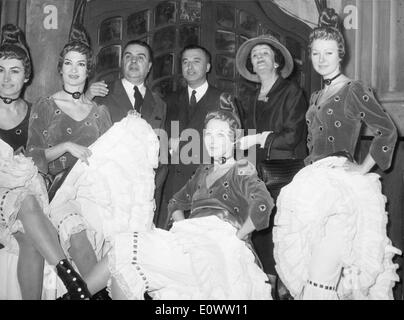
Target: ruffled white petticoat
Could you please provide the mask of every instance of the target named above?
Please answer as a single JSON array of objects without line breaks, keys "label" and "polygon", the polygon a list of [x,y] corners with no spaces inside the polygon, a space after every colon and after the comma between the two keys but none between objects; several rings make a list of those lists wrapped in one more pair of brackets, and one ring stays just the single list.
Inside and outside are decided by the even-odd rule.
[{"label": "ruffled white petticoat", "polygon": [[181,299],[185,300],[198,299],[204,300],[208,299],[272,299],[270,294],[271,288],[266,275],[255,263],[254,256],[245,243],[236,237],[236,229],[228,223],[215,216],[189,219],[174,223],[173,228],[169,231],[156,228],[148,232],[128,233],[116,236],[113,247],[108,255],[109,267],[112,275],[128,299],[137,299],[142,300],[145,291],[155,299]]},{"label": "ruffled white petticoat", "polygon": [[89,166],[82,162],[78,161],[73,168],[51,202],[51,219],[58,230],[62,246],[67,256],[70,245],[70,236],[85,229],[98,259],[102,257],[109,248],[108,239],[118,233],[125,232],[149,230],[152,226],[153,217],[155,206],[154,199],[154,169],[158,164],[159,142],[157,136],[150,125],[136,114],[131,114],[115,124],[93,144],[89,148],[92,152],[89,162]]},{"label": "ruffled white petticoat", "polygon": [[18,231],[25,232],[21,223],[16,217],[21,207],[22,202],[28,195],[32,195],[37,199],[45,214],[49,214],[48,203],[48,199],[45,185],[42,178],[39,175],[37,169],[32,160],[21,155],[13,155],[13,149],[6,143],[0,139],[0,241],[9,252],[18,253],[18,245],[12,234]]},{"label": "ruffled white petticoat", "polygon": [[[0,251],[0,300],[21,299],[20,289],[17,277],[17,266],[19,250],[19,246],[13,235],[16,232],[25,232],[21,222],[17,219],[17,215],[20,209],[22,201],[29,195],[34,196],[43,210],[45,215],[49,215],[48,197],[43,179],[39,175],[37,169],[32,160],[21,155],[14,155],[13,150],[9,145],[0,139],[0,242],[5,246]],[[46,263],[45,270],[48,272],[50,268]],[[43,298],[49,298],[45,293]],[[44,288],[47,288],[45,280]]]},{"label": "ruffled white petticoat", "polygon": [[[282,189],[277,201],[277,213],[275,217],[274,237],[276,268],[279,275],[293,296],[297,299],[393,299],[392,288],[399,279],[396,270],[398,266],[392,262],[393,255],[402,253],[398,249],[394,248],[386,234],[387,214],[385,210],[386,197],[381,193],[381,185],[378,175],[373,173],[363,175],[346,171],[342,168],[345,158],[329,157],[304,168],[296,175],[291,183]],[[307,284],[307,280],[316,281],[309,276],[313,253],[325,240],[334,245],[323,259],[333,259],[338,254],[340,261],[334,272],[329,274],[328,282],[323,285],[338,286],[337,291],[327,290]],[[338,283],[339,276],[343,267],[342,276]]]}]

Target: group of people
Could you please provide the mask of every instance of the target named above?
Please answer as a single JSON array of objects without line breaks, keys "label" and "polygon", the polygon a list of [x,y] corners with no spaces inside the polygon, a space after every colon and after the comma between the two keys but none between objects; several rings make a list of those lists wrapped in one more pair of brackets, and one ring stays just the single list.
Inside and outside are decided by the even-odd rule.
[{"label": "group of people", "polygon": [[[17,277],[22,299],[41,299],[44,261],[55,270],[65,287],[64,299],[265,299],[279,298],[281,286],[293,299],[391,298],[394,282],[398,280],[392,258],[398,253],[386,235],[385,201],[377,175],[369,173],[376,164],[384,170],[390,167],[398,133],[390,117],[376,100],[371,90],[359,81],[350,79],[341,72],[341,64],[345,54],[345,45],[335,12],[326,9],[320,17],[321,24],[310,35],[309,48],[313,69],[323,77],[324,88],[312,94],[308,108],[302,89],[287,78],[293,70],[293,59],[286,47],[270,35],[259,36],[243,43],[237,52],[236,65],[241,76],[260,85],[255,95],[235,98],[208,83],[207,75],[211,67],[211,54],[200,45],[186,46],[181,53],[182,75],[188,85],[164,100],[145,85],[153,62],[153,51],[147,43],[133,39],[124,46],[122,57],[122,78],[110,83],[96,82],[85,88],[92,71],[92,50],[85,30],[76,25],[68,42],[62,49],[57,67],[62,79],[62,90],[31,105],[22,98],[23,86],[30,80],[32,64],[22,31],[13,25],[3,27],[0,48],[0,242],[6,251],[18,255]],[[282,189],[268,189],[257,173],[256,165],[268,158],[277,160],[300,159],[307,165]],[[375,134],[368,154],[359,164],[354,157],[362,124]],[[50,204],[47,193],[61,173],[67,177]],[[256,151],[256,163],[235,157],[236,148]],[[106,169],[115,165],[118,178],[108,179]],[[202,138],[195,143],[193,136],[180,135],[186,130],[193,130]],[[243,135],[243,131],[255,130],[255,134]],[[136,173],[136,167],[152,174]],[[128,137],[122,139],[125,129]],[[153,155],[159,151],[159,159]]]}]

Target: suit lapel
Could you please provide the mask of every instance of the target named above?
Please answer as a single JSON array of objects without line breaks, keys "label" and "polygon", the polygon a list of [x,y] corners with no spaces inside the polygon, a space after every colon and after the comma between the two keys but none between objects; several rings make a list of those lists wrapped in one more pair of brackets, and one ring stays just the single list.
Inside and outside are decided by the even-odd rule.
[{"label": "suit lapel", "polygon": [[127,114],[129,110],[133,110],[133,107],[127,93],[124,88],[121,79],[120,79],[116,81],[115,85],[115,89],[114,96],[115,96],[118,103],[118,106],[123,109],[125,114]]},{"label": "suit lapel", "polygon": [[153,113],[154,108],[156,103],[151,91],[148,87],[146,87],[146,91],[142,107],[141,111],[142,117],[143,118],[147,121],[149,122],[151,121],[151,117]]}]

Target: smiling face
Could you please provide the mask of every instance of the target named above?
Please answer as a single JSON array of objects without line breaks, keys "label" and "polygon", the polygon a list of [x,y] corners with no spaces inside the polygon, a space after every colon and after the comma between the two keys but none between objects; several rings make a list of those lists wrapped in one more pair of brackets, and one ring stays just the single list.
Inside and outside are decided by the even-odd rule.
[{"label": "smiling face", "polygon": [[25,79],[25,72],[22,60],[14,59],[10,59],[0,58],[0,94],[2,97],[15,98],[19,97],[24,85],[29,79]]},{"label": "smiling face", "polygon": [[263,44],[259,44],[254,46],[251,52],[250,56],[253,67],[254,72],[258,75],[268,73],[276,73],[276,69],[280,66],[275,62],[275,55],[272,49],[267,45]]},{"label": "smiling face", "polygon": [[228,158],[233,154],[234,136],[228,122],[223,120],[215,119],[211,119],[206,125],[204,132],[204,143],[209,155],[215,159],[220,159],[218,158],[224,157]]},{"label": "smiling face", "polygon": [[63,60],[62,69],[61,71],[64,85],[67,87],[71,87],[84,86],[87,78],[87,59],[85,55],[81,53],[74,51],[70,51],[66,53],[66,54]]},{"label": "smiling face", "polygon": [[189,86],[196,88],[203,84],[206,80],[206,75],[209,71],[211,66],[207,59],[206,54],[200,49],[190,49],[183,52],[182,59],[182,72],[183,76],[186,80]]},{"label": "smiling face", "polygon": [[149,53],[147,48],[138,44],[133,44],[127,46],[123,54],[122,70],[124,78],[136,85],[140,84],[144,82],[152,65],[150,61]]},{"label": "smiling face", "polygon": [[332,40],[317,39],[313,41],[311,49],[311,58],[313,66],[317,73],[324,77],[328,79],[333,77],[340,72],[340,68],[341,58],[339,57],[338,46],[337,40]]}]

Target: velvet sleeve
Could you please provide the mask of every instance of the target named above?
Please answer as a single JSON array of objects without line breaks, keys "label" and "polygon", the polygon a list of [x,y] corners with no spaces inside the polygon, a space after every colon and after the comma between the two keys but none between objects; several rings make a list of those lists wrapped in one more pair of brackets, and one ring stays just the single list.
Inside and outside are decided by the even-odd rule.
[{"label": "velvet sleeve", "polygon": [[48,162],[45,155],[45,149],[50,148],[47,142],[48,136],[48,132],[52,119],[54,113],[54,109],[51,104],[48,98],[41,98],[38,102],[33,105],[29,122],[28,138],[27,143],[27,152],[26,156],[31,157],[41,173],[48,174]]},{"label": "velvet sleeve", "polygon": [[372,89],[363,87],[365,86],[358,82],[353,84],[353,86],[349,93],[344,107],[348,115],[364,122],[374,136],[369,152],[377,164],[383,171],[390,167],[397,138],[397,130],[391,118],[374,97]]},{"label": "velvet sleeve", "polygon": [[169,202],[168,207],[168,213],[170,217],[174,211],[179,210],[190,210],[192,206],[192,198],[194,193],[195,193],[197,182],[200,178],[201,172],[201,165],[192,177],[188,181],[173,197]]},{"label": "velvet sleeve", "polygon": [[301,89],[294,85],[291,85],[288,91],[288,95],[284,106],[278,106],[283,108],[283,118],[282,129],[269,135],[266,140],[264,147],[266,149],[270,146],[279,150],[293,150],[301,140],[302,135],[305,133],[305,127],[306,125],[305,116],[307,109],[307,103]]},{"label": "velvet sleeve", "polygon": [[99,129],[100,131],[100,135],[104,134],[112,125],[110,114],[106,106],[104,105],[98,105],[97,111],[98,115],[98,117],[96,117],[96,121]]},{"label": "velvet sleeve", "polygon": [[274,206],[274,202],[263,181],[258,178],[255,168],[253,170],[249,169],[238,169],[239,183],[240,187],[243,195],[248,203],[248,215],[251,219],[257,231],[267,228],[269,225],[269,221],[272,210]]},{"label": "velvet sleeve", "polygon": [[[313,148],[312,131],[310,130],[310,126],[313,121],[314,113],[309,111],[308,111],[305,116],[306,116],[306,122],[308,127],[307,134],[307,147],[309,154],[311,153]],[[314,104],[314,100],[317,98],[318,92],[316,92],[312,94],[310,98],[309,106],[311,106]]]}]

